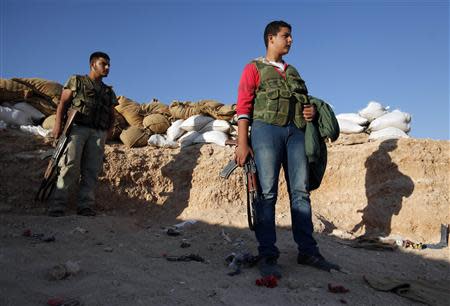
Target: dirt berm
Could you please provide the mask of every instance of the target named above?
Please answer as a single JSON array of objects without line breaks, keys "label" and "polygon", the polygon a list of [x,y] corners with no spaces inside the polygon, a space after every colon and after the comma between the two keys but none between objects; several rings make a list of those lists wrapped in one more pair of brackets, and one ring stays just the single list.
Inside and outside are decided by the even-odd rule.
[{"label": "dirt berm", "polygon": [[[367,142],[367,136],[363,135],[344,136],[328,147],[328,165],[325,177],[320,188],[311,194],[315,227],[317,232],[348,231],[357,234],[396,235],[413,240],[427,242],[440,241],[440,224],[449,224],[449,141],[437,141],[425,139],[405,139],[380,142]],[[97,192],[97,210],[114,210],[134,214],[138,213],[151,220],[190,219],[201,220],[205,223],[246,227],[246,208],[242,169],[237,169],[227,181],[219,177],[219,172],[233,156],[233,149],[209,144],[192,146],[181,149],[163,149],[149,147],[130,149],[118,144],[111,144],[106,147],[105,165]],[[47,162],[41,159],[41,155],[52,148],[41,139],[13,130],[2,130],[0,134],[1,144],[0,164],[1,196],[1,211],[24,211],[44,213],[43,206],[32,202]],[[277,208],[277,221],[280,226],[287,226],[291,223],[285,181],[281,178]]]}]

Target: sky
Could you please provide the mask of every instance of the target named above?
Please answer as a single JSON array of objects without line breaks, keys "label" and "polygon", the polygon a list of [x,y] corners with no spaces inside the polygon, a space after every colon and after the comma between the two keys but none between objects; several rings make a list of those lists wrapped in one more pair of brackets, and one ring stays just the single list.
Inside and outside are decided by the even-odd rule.
[{"label": "sky", "polygon": [[363,0],[346,1],[330,0],[271,0],[215,0],[147,0],[64,0],[0,0],[0,78],[39,77],[64,83],[72,74],[87,74],[89,69],[88,56],[95,51],[104,51],[112,57],[110,75],[103,81],[113,86],[117,95],[123,95],[143,104],[155,98],[169,105],[173,100],[188,101],[214,99],[226,104],[236,103],[238,86],[243,67],[251,60],[266,53],[262,33],[267,23],[274,20],[284,20],[292,25],[293,46],[284,60],[297,68],[307,85],[310,94],[324,100],[333,106],[336,114],[359,111],[370,101],[378,101],[392,110],[399,109],[412,115],[411,137],[449,140],[449,1]]}]

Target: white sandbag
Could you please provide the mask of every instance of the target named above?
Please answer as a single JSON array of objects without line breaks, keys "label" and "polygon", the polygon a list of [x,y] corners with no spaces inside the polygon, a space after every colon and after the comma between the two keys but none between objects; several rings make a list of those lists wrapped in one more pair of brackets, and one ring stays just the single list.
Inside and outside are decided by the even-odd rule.
[{"label": "white sandbag", "polygon": [[199,135],[198,136],[194,141],[194,143],[213,143],[217,144],[221,146],[225,146],[226,139],[227,141],[229,136],[225,133],[220,131],[209,131]]},{"label": "white sandbag", "polygon": [[29,115],[33,120],[38,121],[46,117],[45,115],[35,108],[29,104],[25,102],[20,102],[15,104],[14,103],[14,108],[19,110],[23,111]]},{"label": "white sandbag", "polygon": [[393,119],[399,120],[403,120],[404,122],[409,123],[411,122],[411,116],[409,113],[403,112],[398,109],[396,109],[391,112],[389,112],[381,117],[390,117]]},{"label": "white sandbag", "polygon": [[410,115],[406,113],[399,111],[393,111],[382,116],[378,118],[371,122],[368,128],[371,131],[378,131],[390,127],[394,127],[399,129],[405,132],[410,132],[410,124],[406,120],[410,119]]},{"label": "white sandbag", "polygon": [[195,131],[191,131],[189,132],[188,132],[181,137],[180,137],[178,141],[179,141],[181,148],[188,146],[193,144],[195,139],[201,134]]},{"label": "white sandbag", "polygon": [[383,115],[387,113],[387,109],[390,107],[386,107],[382,106],[379,102],[374,101],[370,101],[366,107],[364,109],[360,110],[358,114],[362,117],[368,119],[370,122]]},{"label": "white sandbag", "polygon": [[337,119],[340,130],[341,133],[346,134],[351,134],[360,133],[364,131],[365,127],[361,126],[355,122],[343,119]]},{"label": "white sandbag", "polygon": [[178,144],[175,142],[171,140],[166,139],[163,135],[159,134],[155,134],[149,137],[148,144],[152,146],[163,148],[174,148],[178,147]]},{"label": "white sandbag", "polygon": [[200,133],[204,133],[210,131],[219,131],[227,133],[230,131],[230,125],[227,121],[223,120],[213,120],[206,124],[199,132]]},{"label": "white sandbag", "polygon": [[180,128],[180,127],[184,121],[183,119],[179,119],[172,123],[172,124],[168,129],[166,132],[168,140],[175,141],[185,133],[186,131]]},{"label": "white sandbag", "polygon": [[380,129],[382,130],[372,132],[369,136],[369,140],[383,140],[392,139],[405,138],[409,138],[409,137],[406,133],[399,129],[394,127],[386,127],[388,128]]},{"label": "white sandbag", "polygon": [[342,119],[346,120],[351,121],[361,126],[365,126],[365,125],[369,124],[369,123],[368,119],[365,118],[360,116],[356,113],[341,113],[336,116],[337,119]]},{"label": "white sandbag", "polygon": [[181,124],[180,128],[186,131],[199,131],[209,122],[214,120],[212,117],[200,115],[195,115],[188,118]]},{"label": "white sandbag", "polygon": [[0,120],[1,120],[8,124],[13,125],[19,126],[22,125],[33,125],[33,121],[31,117],[26,113],[23,111],[9,107],[6,107],[0,106]]},{"label": "white sandbag", "polygon": [[31,134],[36,135],[43,137],[50,137],[52,131],[50,130],[44,129],[44,128],[40,126],[26,125],[21,125],[20,128],[20,130]]}]

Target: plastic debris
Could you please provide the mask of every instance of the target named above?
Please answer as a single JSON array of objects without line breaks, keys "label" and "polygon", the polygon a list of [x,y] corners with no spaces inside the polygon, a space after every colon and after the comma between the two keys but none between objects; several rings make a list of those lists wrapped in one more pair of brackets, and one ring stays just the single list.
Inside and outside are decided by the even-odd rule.
[{"label": "plastic debris", "polygon": [[273,275],[269,275],[269,276],[264,277],[256,280],[255,283],[258,286],[263,286],[269,288],[273,288],[277,287],[278,283],[278,279],[274,276]]}]

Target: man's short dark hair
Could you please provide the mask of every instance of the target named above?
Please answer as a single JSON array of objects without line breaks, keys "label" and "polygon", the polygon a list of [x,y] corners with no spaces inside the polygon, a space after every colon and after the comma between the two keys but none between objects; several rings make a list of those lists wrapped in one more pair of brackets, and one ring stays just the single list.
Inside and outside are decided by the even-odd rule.
[{"label": "man's short dark hair", "polygon": [[103,58],[108,60],[109,62],[110,58],[109,57],[106,53],[98,51],[93,53],[90,56],[89,62],[92,63],[92,61],[96,60],[98,58]]},{"label": "man's short dark hair", "polygon": [[292,30],[291,25],[284,21],[280,20],[278,21],[273,21],[268,24],[267,25],[264,32],[264,42],[267,49],[268,45],[268,37],[269,35],[273,35],[276,36],[282,27],[286,27],[287,28],[291,31]]}]

